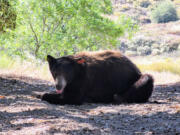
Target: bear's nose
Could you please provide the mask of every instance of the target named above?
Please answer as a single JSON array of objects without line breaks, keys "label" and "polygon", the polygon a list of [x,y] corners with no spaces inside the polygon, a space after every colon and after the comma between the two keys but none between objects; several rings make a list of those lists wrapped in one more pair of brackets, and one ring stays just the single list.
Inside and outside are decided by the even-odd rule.
[{"label": "bear's nose", "polygon": [[62,85],[56,85],[56,89],[59,90],[61,90],[62,89]]}]

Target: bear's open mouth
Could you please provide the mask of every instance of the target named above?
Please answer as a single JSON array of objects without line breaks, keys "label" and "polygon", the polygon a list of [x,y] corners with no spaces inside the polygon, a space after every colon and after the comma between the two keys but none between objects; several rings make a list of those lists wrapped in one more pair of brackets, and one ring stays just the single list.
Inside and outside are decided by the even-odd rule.
[{"label": "bear's open mouth", "polygon": [[62,90],[56,90],[57,95],[58,94],[62,94],[64,90],[65,89],[60,89]]}]

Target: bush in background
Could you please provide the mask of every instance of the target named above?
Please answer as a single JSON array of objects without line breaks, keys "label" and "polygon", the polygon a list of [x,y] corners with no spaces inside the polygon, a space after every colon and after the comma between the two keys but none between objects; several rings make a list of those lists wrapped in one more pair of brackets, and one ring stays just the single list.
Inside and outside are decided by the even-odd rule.
[{"label": "bush in background", "polygon": [[170,1],[165,1],[161,2],[157,5],[152,12],[152,20],[157,23],[166,23],[172,21],[176,21],[178,20],[178,16],[175,8],[172,2]]},{"label": "bush in background", "polygon": [[141,0],[139,4],[141,7],[148,8],[151,4],[152,3],[148,0]]}]

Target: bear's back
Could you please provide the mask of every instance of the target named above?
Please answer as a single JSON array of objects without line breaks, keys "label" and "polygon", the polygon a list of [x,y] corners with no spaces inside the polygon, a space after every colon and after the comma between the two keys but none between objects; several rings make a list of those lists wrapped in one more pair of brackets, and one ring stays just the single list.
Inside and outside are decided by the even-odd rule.
[{"label": "bear's back", "polygon": [[98,62],[98,64],[103,63],[109,62],[113,60],[113,59],[117,59],[118,60],[122,59],[121,61],[125,58],[122,58],[126,56],[124,56],[118,51],[108,50],[104,50],[106,51],[99,51],[89,52],[87,51],[81,52],[75,55],[75,57],[79,57],[85,59],[86,63],[89,65],[94,65],[95,63],[95,66]]},{"label": "bear's back", "polygon": [[114,57],[112,56],[119,58],[123,57],[123,55],[118,51],[108,50],[104,50],[106,51],[99,51],[89,52],[87,51],[81,52],[75,55],[77,57],[82,57],[92,59],[100,60],[104,60],[110,57]]},{"label": "bear's back", "polygon": [[89,95],[85,95],[91,97],[89,98],[95,97],[94,101],[98,101],[102,99],[103,101],[106,97],[108,99],[106,100],[111,100],[112,95],[118,91],[118,93],[122,93],[136,81],[141,75],[141,73],[134,63],[132,63],[127,57],[123,55],[118,51],[114,51],[106,50],[107,51],[87,52],[82,52],[75,55],[75,57],[80,57],[84,59],[85,59],[87,65],[86,68],[86,76],[84,84],[86,90],[88,94]]}]

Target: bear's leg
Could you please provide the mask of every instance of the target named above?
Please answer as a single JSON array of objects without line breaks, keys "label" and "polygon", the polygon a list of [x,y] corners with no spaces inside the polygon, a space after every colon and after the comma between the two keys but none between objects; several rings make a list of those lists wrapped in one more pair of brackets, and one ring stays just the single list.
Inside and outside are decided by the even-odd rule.
[{"label": "bear's leg", "polygon": [[134,83],[133,86],[131,86],[129,90],[127,90],[124,94],[120,95],[114,95],[114,102],[118,104],[123,103],[142,103],[147,102],[151,95],[153,90],[153,83],[154,81],[151,75],[147,74],[143,75],[142,75],[139,80]]},{"label": "bear's leg", "polygon": [[117,104],[126,103],[126,99],[121,96],[118,94],[114,94],[113,96],[114,102],[112,103]]},{"label": "bear's leg", "polygon": [[54,94],[49,93],[45,93],[45,94],[41,96],[41,100],[47,101],[48,102],[52,104],[64,104],[64,102],[60,94],[58,94],[52,93]]},{"label": "bear's leg", "polygon": [[68,104],[77,105],[81,105],[82,104],[82,100],[81,102],[80,98],[77,97],[77,98],[73,96],[71,99],[71,96],[69,97],[68,98],[63,96],[59,94],[53,93],[54,94],[50,93],[46,93],[40,97],[42,101],[43,100],[46,101],[52,104],[57,104],[61,105]]}]

